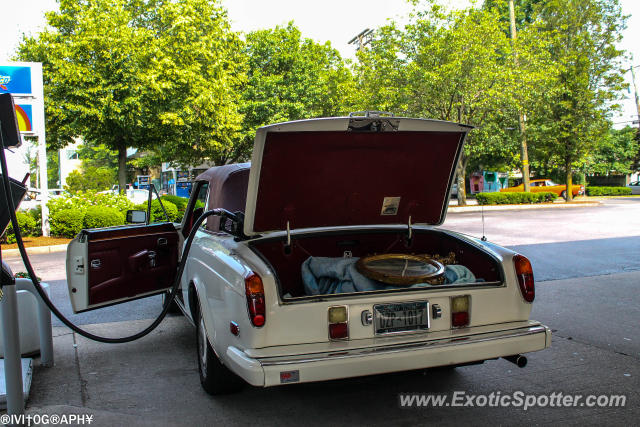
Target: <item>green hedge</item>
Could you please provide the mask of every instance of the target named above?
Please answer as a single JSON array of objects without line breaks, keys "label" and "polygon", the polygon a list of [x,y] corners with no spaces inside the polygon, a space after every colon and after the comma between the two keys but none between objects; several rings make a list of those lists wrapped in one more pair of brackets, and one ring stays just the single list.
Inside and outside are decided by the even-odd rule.
[{"label": "green hedge", "polygon": [[87,229],[96,228],[101,228],[113,226],[124,225],[125,223],[125,215],[120,212],[117,208],[111,207],[106,207],[90,206],[86,212],[83,221],[83,227]]},{"label": "green hedge", "polygon": [[123,214],[128,210],[133,208],[133,203],[123,195],[108,193],[97,193],[93,191],[79,192],[74,195],[63,196],[50,199],[47,205],[51,215],[60,210],[67,209],[74,209],[80,211],[84,214],[90,206],[105,207],[113,207]]},{"label": "green hedge", "polygon": [[617,187],[595,186],[586,186],[586,192],[588,196],[610,196],[627,195],[631,195],[632,193],[631,189],[627,187]]},{"label": "green hedge", "polygon": [[167,201],[175,205],[177,209],[177,213],[176,217],[171,221],[176,222],[180,222],[182,219],[186,210],[189,199],[183,197],[172,195],[165,195],[160,197],[160,198],[165,206]]},{"label": "green hedge", "polygon": [[[151,217],[150,222],[165,222],[166,219],[159,200],[156,199],[151,202]],[[169,217],[169,222],[176,222],[180,220],[182,216],[179,216],[178,209],[175,204],[169,201],[163,200],[162,203]],[[142,203],[135,206],[134,209],[138,210],[142,210],[146,212],[147,208],[147,203]]]},{"label": "green hedge", "polygon": [[[29,213],[18,211],[16,213],[16,217],[20,230],[22,237],[32,236],[38,233],[36,220]],[[16,239],[14,231],[11,222],[0,240],[4,243],[16,243]]]},{"label": "green hedge", "polygon": [[41,236],[42,234],[42,210],[41,205],[37,205],[35,208],[31,209],[27,212],[31,215],[35,222],[35,227],[32,232],[31,236]]},{"label": "green hedge", "polygon": [[82,229],[85,212],[81,210],[73,208],[67,209],[60,209],[51,214],[50,219],[50,231],[53,236],[61,237],[74,238]]},{"label": "green hedge", "polygon": [[513,204],[526,204],[537,203],[552,202],[558,197],[556,193],[546,192],[527,193],[525,192],[492,192],[488,193],[479,193],[475,195],[479,205],[490,205]]},{"label": "green hedge", "polygon": [[163,202],[168,201],[174,204],[177,208],[179,212],[184,212],[187,206],[189,200],[188,198],[172,195],[165,195],[160,197]]},{"label": "green hedge", "polygon": [[70,195],[53,198],[47,204],[50,211],[50,228],[52,236],[73,238],[84,228],[98,228],[124,224],[124,216],[127,210],[133,208],[133,203],[123,195],[108,193],[97,193],[93,191],[79,192],[74,195]]}]

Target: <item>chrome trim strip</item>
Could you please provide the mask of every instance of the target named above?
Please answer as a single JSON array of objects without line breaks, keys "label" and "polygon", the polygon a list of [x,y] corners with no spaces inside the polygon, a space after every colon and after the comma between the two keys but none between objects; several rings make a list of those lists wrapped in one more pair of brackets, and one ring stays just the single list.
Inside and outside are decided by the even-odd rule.
[{"label": "chrome trim strip", "polygon": [[364,296],[374,295],[393,294],[404,292],[446,291],[478,290],[502,288],[506,287],[506,281],[503,282],[497,281],[491,282],[482,282],[464,283],[440,285],[434,285],[426,287],[413,288],[409,287],[403,288],[385,289],[370,291],[363,291],[347,293],[308,295],[296,297],[282,298],[282,305],[303,302],[315,302],[338,298],[360,298]]},{"label": "chrome trim strip", "polygon": [[317,357],[308,357],[311,355],[295,356],[281,356],[255,359],[264,367],[315,362],[362,357],[382,353],[387,354],[422,350],[428,348],[439,348],[459,345],[463,343],[467,344],[484,342],[504,339],[515,338],[539,334],[546,334],[547,328],[542,325],[525,328],[518,330],[512,330],[486,333],[475,335],[435,339],[411,343],[390,345],[386,346],[352,350],[337,350],[330,352],[318,353]]}]

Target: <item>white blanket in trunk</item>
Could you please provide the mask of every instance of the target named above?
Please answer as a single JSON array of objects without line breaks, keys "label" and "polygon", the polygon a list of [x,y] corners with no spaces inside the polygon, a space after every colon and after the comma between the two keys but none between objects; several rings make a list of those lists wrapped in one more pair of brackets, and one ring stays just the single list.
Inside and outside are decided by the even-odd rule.
[{"label": "white blanket in trunk", "polygon": [[[340,293],[349,293],[390,289],[394,289],[407,286],[397,286],[387,284],[370,279],[358,272],[355,265],[358,258],[309,257],[302,265],[301,270],[306,295],[322,295]],[[476,279],[473,273],[463,265],[446,265],[444,275],[445,279],[444,284],[467,283],[475,283]],[[420,283],[409,286],[415,288],[433,286],[427,283]]]}]

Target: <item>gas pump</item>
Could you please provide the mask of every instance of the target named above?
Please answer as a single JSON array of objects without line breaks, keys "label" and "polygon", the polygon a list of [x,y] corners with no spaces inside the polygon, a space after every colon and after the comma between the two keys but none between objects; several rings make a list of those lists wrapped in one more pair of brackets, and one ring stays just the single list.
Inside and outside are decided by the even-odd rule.
[{"label": "gas pump", "polygon": [[148,175],[138,175],[137,178],[137,188],[140,189],[144,189],[149,190],[150,188],[150,176]]},{"label": "gas pump", "polygon": [[175,195],[180,197],[189,198],[191,193],[192,183],[189,179],[189,171],[178,171],[177,175],[176,190]]}]

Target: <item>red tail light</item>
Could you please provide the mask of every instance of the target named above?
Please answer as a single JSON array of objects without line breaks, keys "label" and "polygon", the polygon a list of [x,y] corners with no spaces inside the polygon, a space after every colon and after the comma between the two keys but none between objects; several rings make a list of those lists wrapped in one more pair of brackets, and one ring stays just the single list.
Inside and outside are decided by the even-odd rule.
[{"label": "red tail light", "polygon": [[340,339],[344,339],[348,338],[348,323],[338,323],[336,324],[329,324],[329,334],[330,338],[335,340]]},{"label": "red tail light", "polygon": [[261,278],[256,273],[252,273],[245,278],[245,285],[249,316],[251,321],[254,326],[259,327],[263,326],[266,321],[266,309],[263,284]]},{"label": "red tail light", "polygon": [[328,320],[329,338],[333,340],[343,340],[348,339],[349,332],[348,323],[348,306],[333,306],[328,308]]},{"label": "red tail light", "polygon": [[462,296],[452,297],[450,301],[451,307],[451,321],[452,327],[458,327],[456,328],[464,327],[468,326],[470,318],[469,314],[470,298],[467,294]]},{"label": "red tail light", "polygon": [[529,302],[533,302],[535,297],[535,293],[534,278],[531,264],[529,260],[522,255],[516,254],[513,259],[517,277],[521,293],[525,301]]},{"label": "red tail light", "polygon": [[452,313],[452,326],[455,327],[463,327],[468,325],[469,323],[469,317],[468,312],[455,312],[457,313]]}]

